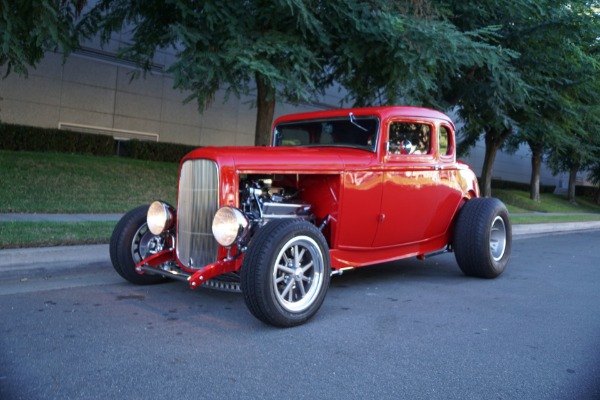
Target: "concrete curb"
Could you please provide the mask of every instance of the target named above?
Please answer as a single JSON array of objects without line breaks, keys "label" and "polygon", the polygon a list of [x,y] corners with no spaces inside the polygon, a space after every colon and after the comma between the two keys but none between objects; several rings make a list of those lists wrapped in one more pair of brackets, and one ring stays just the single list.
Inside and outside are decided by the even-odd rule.
[{"label": "concrete curb", "polygon": [[567,232],[591,230],[600,229],[600,221],[586,221],[582,222],[574,222],[552,223],[528,224],[521,224],[513,225],[513,236],[526,236],[544,234],[564,233]]},{"label": "concrete curb", "polygon": [[31,279],[43,279],[50,276],[58,276],[72,274],[77,271],[89,274],[93,274],[112,269],[109,252],[109,247],[106,243],[99,245],[67,246],[54,247],[17,249],[0,250],[0,282],[6,282],[25,281]]}]

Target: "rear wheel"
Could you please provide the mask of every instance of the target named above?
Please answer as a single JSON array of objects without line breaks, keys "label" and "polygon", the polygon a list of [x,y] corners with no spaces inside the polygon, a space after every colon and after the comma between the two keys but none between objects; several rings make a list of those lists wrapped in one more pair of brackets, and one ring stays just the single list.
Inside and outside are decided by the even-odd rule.
[{"label": "rear wheel", "polygon": [[466,275],[487,278],[495,278],[501,274],[505,268],[510,256],[512,240],[512,229],[507,209],[500,200],[492,198],[475,198],[468,201],[459,212],[454,231],[453,245],[456,259],[460,268]]},{"label": "rear wheel", "polygon": [[291,219],[270,221],[256,233],[244,258],[241,270],[241,287],[246,304],[253,315],[263,322],[276,326],[285,327],[295,326],[304,323],[316,313],[323,303],[330,281],[330,263],[328,247],[325,238],[315,226],[303,220]]},{"label": "rear wheel", "polygon": [[146,219],[149,206],[143,205],[132,210],[125,214],[117,224],[111,237],[110,246],[110,253],[111,261],[115,270],[125,279],[130,282],[136,284],[152,284],[164,281],[163,277],[146,273],[144,274],[138,274],[135,270],[135,265],[145,258],[162,250],[165,244],[165,238],[153,235],[147,228]]}]

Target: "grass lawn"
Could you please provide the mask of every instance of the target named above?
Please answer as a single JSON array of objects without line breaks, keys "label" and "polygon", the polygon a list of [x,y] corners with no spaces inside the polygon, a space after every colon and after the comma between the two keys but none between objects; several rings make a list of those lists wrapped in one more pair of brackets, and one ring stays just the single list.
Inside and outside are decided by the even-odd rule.
[{"label": "grass lawn", "polygon": [[592,202],[591,199],[581,198],[577,198],[576,204],[570,203],[565,195],[543,194],[542,193],[540,203],[529,199],[529,193],[525,191],[492,189],[492,194],[504,202],[511,213],[511,221],[516,224],[551,223],[589,221],[595,221],[600,220],[600,207]]},{"label": "grass lawn", "polygon": [[109,222],[81,222],[69,223],[47,222],[0,222],[0,249],[28,247],[39,247],[65,245],[108,243],[113,230],[116,224],[113,220]]},{"label": "grass lawn", "polygon": [[[0,151],[0,213],[124,213],[139,205],[159,199],[175,204],[178,163],[152,162],[113,157],[102,157],[68,154]],[[67,223],[45,222],[0,222],[0,248],[32,247],[96,243],[108,243],[116,222],[89,222]]]},{"label": "grass lawn", "polygon": [[492,189],[492,195],[503,201],[507,206],[510,213],[530,213],[534,212],[545,213],[600,213],[600,206],[594,204],[590,199],[580,198],[576,199],[577,204],[573,204],[568,201],[566,196],[550,194],[541,194],[539,202],[534,201],[529,198],[529,193],[525,191],[496,189]]},{"label": "grass lawn", "polygon": [[[152,162],[113,157],[101,157],[67,154],[0,151],[0,213],[124,213],[137,206],[159,199],[175,204],[178,168],[178,163]],[[0,248],[7,248],[95,243],[108,243],[115,222],[58,223],[54,222],[0,222]],[[578,198],[578,205],[570,204],[565,197],[543,193],[541,203],[529,200],[527,192],[522,191],[493,189],[493,195],[501,199],[508,207],[514,223],[563,222],[600,219],[600,207],[587,200]],[[558,213],[571,215],[542,215],[527,216],[514,214],[533,213]],[[598,216],[578,215],[582,213],[594,213]]]},{"label": "grass lawn", "polygon": [[0,151],[0,213],[98,213],[125,212],[137,206],[158,199],[175,203],[178,168],[178,163],[151,162],[113,157],[99,157],[69,154]]}]

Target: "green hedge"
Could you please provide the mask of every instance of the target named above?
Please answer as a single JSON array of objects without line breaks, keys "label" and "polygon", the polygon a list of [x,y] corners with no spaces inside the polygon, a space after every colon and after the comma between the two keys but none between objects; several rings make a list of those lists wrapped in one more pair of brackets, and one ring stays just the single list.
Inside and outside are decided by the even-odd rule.
[{"label": "green hedge", "polygon": [[166,143],[134,140],[130,140],[128,141],[119,141],[117,144],[117,155],[125,157],[143,160],[161,161],[168,162],[178,162],[188,153],[198,147],[171,143]]},{"label": "green hedge", "polygon": [[[492,179],[492,189],[502,189],[528,191],[530,190],[530,183],[524,183],[508,181],[504,181]],[[540,185],[540,193],[553,193],[555,189],[555,185]],[[481,180],[481,178],[478,179]]]},{"label": "green hedge", "polygon": [[183,156],[196,148],[195,146],[134,140],[124,141],[116,141],[111,135],[92,134],[48,128],[43,128],[28,126],[0,123],[0,150],[73,153],[84,154],[91,154],[99,156],[110,156],[114,155],[136,159],[156,161],[179,162]]},{"label": "green hedge", "polygon": [[114,155],[115,142],[112,136],[102,135],[87,134],[50,128],[44,128],[0,123],[0,149],[6,150],[19,151],[57,152],[91,154],[103,156]]}]

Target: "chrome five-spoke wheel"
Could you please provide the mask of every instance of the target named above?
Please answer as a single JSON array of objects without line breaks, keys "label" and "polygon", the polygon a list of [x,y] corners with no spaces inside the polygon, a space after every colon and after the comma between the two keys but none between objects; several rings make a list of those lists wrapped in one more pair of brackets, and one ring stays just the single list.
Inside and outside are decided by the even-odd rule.
[{"label": "chrome five-spoke wheel", "polygon": [[277,260],[273,269],[273,289],[278,302],[285,309],[291,312],[301,312],[307,309],[315,300],[324,282],[323,277],[324,266],[322,253],[317,243],[308,236],[299,236],[291,239],[284,245],[277,256]]}]

